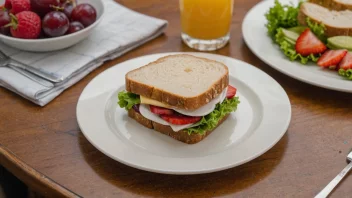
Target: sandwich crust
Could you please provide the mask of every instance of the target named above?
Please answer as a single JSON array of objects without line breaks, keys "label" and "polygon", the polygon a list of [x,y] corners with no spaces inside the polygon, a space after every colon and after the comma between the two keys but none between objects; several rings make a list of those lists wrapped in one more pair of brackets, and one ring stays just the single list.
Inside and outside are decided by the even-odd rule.
[{"label": "sandwich crust", "polygon": [[[229,84],[229,72],[227,66],[221,63],[216,61],[184,54],[179,55],[174,55],[166,56],[155,61],[147,65],[137,69],[131,71],[127,73],[125,77],[126,85],[126,91],[130,92],[150,98],[171,106],[182,109],[189,110],[194,110],[199,108],[203,106],[208,103],[222,93],[222,92]],[[154,64],[160,63],[166,60],[171,57],[181,57],[192,58],[196,60],[200,60],[220,65],[224,67],[225,73],[217,80],[205,91],[193,97],[188,97],[180,95],[175,94],[161,89],[157,87],[135,81],[128,76],[133,72],[137,72],[143,68],[150,66]]]},{"label": "sandwich crust", "polygon": [[209,131],[208,131],[203,135],[197,134],[193,134],[193,132],[190,136],[186,130],[182,130],[178,132],[174,132],[170,126],[163,125],[152,121],[146,118],[139,113],[132,109],[131,108],[128,112],[129,117],[133,118],[135,120],[144,126],[148,128],[153,129],[161,133],[169,136],[179,141],[189,144],[194,144],[199,142],[206,138],[206,137],[220,125],[228,118],[229,114],[225,116],[222,120],[220,120],[218,124],[213,130]]},{"label": "sandwich crust", "polygon": [[352,24],[349,18],[352,18],[352,11],[347,10],[343,11],[338,11],[330,10],[317,4],[306,2],[301,5],[299,14],[298,15],[298,19],[299,23],[303,25],[307,25],[306,21],[307,17],[312,21],[318,23],[322,23],[326,26],[325,35],[329,37],[346,35],[344,36],[352,36]]},{"label": "sandwich crust", "polygon": [[349,2],[345,0],[309,0],[309,2],[317,4],[323,6],[332,10],[342,11],[343,10],[351,10],[352,8],[352,2]]}]

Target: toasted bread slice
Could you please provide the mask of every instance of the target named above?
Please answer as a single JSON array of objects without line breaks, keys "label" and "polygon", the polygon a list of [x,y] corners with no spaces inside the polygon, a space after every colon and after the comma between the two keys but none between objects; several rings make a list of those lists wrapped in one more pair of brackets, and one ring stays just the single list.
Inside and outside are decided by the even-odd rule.
[{"label": "toasted bread slice", "polygon": [[226,120],[229,115],[229,114],[224,117],[213,130],[209,131],[208,131],[203,135],[197,134],[193,134],[189,135],[187,131],[185,130],[174,132],[170,126],[163,125],[152,121],[144,117],[144,116],[132,109],[131,108],[128,112],[129,117],[131,117],[144,126],[148,128],[153,129],[161,133],[169,136],[175,139],[188,144],[193,144],[197,143],[201,141],[205,138],[220,125]]},{"label": "toasted bread slice", "polygon": [[302,3],[298,17],[299,22],[304,25],[306,25],[306,18],[309,17],[313,21],[318,23],[322,23],[325,25],[326,29],[325,33],[328,37],[341,35],[352,36],[352,11],[347,10],[343,11],[333,11],[314,3],[305,2]]},{"label": "toasted bread slice", "polygon": [[343,10],[352,10],[352,0],[309,0],[309,2],[317,4],[323,6],[332,10],[342,11]]},{"label": "toasted bread slice", "polygon": [[126,90],[133,93],[144,96],[181,109],[190,110],[198,109],[208,103],[219,95],[229,84],[229,72],[227,66],[219,62],[211,60],[190,55],[183,54],[181,55],[172,55],[161,58],[147,65],[131,71],[126,74]]}]

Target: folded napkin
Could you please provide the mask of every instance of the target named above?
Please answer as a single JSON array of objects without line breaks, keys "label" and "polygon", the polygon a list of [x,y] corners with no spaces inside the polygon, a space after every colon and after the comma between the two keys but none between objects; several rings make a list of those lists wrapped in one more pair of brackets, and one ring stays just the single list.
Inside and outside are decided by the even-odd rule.
[{"label": "folded napkin", "polygon": [[66,89],[80,80],[92,71],[104,63],[104,61],[110,60],[120,56],[125,53],[158,36],[163,32],[167,25],[167,21],[151,17],[137,13],[122,6],[111,0],[104,0],[105,7],[105,11],[101,22],[87,39],[70,48],[58,51],[43,53],[37,53],[21,51],[0,43],[0,50],[12,59],[30,66],[48,74],[62,77],[65,80],[59,83],[54,83],[44,79],[34,80],[25,72],[8,67],[0,67],[0,85],[39,105],[43,106],[51,101]]}]

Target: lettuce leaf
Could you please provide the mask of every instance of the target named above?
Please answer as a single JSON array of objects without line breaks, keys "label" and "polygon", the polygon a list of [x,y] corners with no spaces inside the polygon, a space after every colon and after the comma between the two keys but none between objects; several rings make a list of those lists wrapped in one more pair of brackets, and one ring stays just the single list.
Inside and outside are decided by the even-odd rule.
[{"label": "lettuce leaf", "polygon": [[288,5],[283,5],[277,0],[275,0],[275,4],[274,7],[270,8],[268,12],[265,15],[266,18],[268,22],[266,25],[268,32],[269,35],[274,39],[274,38],[277,33],[277,31],[280,27],[285,28],[289,28],[294,27],[299,25],[297,17],[298,16],[300,4],[298,6]]},{"label": "lettuce leaf", "polygon": [[301,54],[297,53],[295,49],[295,45],[289,42],[285,39],[285,36],[282,30],[282,28],[279,28],[276,35],[275,36],[275,41],[286,56],[292,61],[297,60],[301,62],[301,64],[305,64],[310,60],[314,62],[317,62],[318,58],[319,60],[320,55],[315,55],[311,54],[308,56],[302,56]]},{"label": "lettuce leaf", "polygon": [[324,24],[320,23],[320,24],[315,22],[311,22],[311,21],[308,17],[306,20],[308,26],[313,33],[324,43],[328,42],[327,41],[327,37],[325,36],[325,32],[326,28]]},{"label": "lettuce leaf", "polygon": [[352,80],[352,69],[345,70],[343,69],[339,69],[338,74],[339,72],[339,75],[344,77],[349,80]]},{"label": "lettuce leaf", "polygon": [[[277,0],[275,0],[275,4],[269,10],[265,15],[268,22],[266,25],[269,34],[274,41],[278,44],[280,48],[283,52],[291,61],[296,61],[294,60],[300,61],[301,64],[305,64],[309,61],[317,62],[321,54],[315,55],[312,54],[308,56],[303,56],[296,52],[294,42],[285,37],[284,33],[282,32],[282,28],[291,28],[299,26],[299,23],[297,17],[299,12],[299,8],[302,2],[299,3],[298,6],[288,5],[283,5]],[[313,22],[308,18],[306,20],[308,26],[315,35],[326,44],[327,39],[324,33],[326,29],[324,25]]]},{"label": "lettuce leaf", "polygon": [[121,108],[125,108],[127,110],[131,109],[135,104],[140,104],[140,99],[139,95],[134,94],[129,92],[123,91],[122,91],[118,93],[118,99],[119,99],[118,103]]},{"label": "lettuce leaf", "polygon": [[189,135],[193,133],[197,133],[202,135],[206,132],[212,130],[217,126],[219,121],[223,119],[226,115],[232,112],[237,110],[237,106],[240,102],[238,97],[235,97],[231,99],[225,99],[221,104],[217,104],[215,110],[209,114],[203,117],[196,125],[191,128],[186,129]]}]

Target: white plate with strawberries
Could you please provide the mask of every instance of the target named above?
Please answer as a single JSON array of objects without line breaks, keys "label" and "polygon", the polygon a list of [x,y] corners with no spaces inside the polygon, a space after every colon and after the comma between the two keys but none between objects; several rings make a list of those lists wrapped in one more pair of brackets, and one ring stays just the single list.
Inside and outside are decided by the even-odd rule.
[{"label": "white plate with strawberries", "polygon": [[104,6],[102,0],[0,0],[0,40],[4,43],[12,47],[27,51],[44,52],[63,49],[71,46],[85,39],[99,23],[102,19],[104,11]]},{"label": "white plate with strawberries", "polygon": [[[290,61],[290,59],[284,55],[280,48],[271,38],[268,34],[268,28],[265,26],[268,22],[265,15],[274,5],[274,0],[267,0],[259,3],[248,12],[243,22],[242,29],[243,36],[246,43],[252,52],[263,61],[274,68],[281,72],[298,80],[317,86],[333,90],[348,92],[352,92],[352,81],[339,75],[336,68],[340,69],[343,68],[352,71],[352,55],[346,50],[330,50],[325,44],[320,42],[318,38],[312,32],[306,31],[299,34],[294,48],[301,53],[320,53],[317,63],[310,61],[306,65],[302,65],[299,61]],[[298,1],[292,0],[280,0],[279,2],[283,5],[297,5]]]}]

